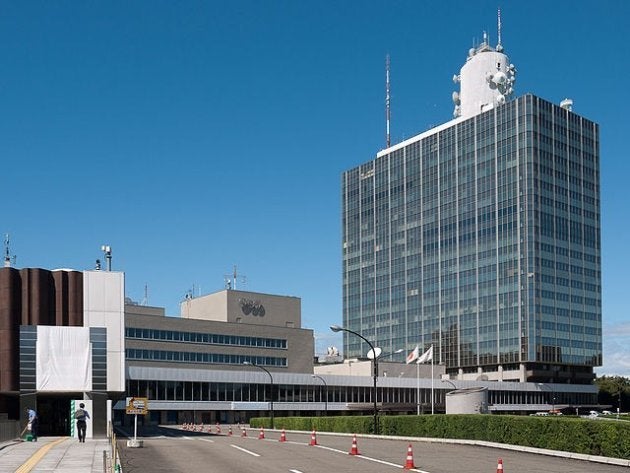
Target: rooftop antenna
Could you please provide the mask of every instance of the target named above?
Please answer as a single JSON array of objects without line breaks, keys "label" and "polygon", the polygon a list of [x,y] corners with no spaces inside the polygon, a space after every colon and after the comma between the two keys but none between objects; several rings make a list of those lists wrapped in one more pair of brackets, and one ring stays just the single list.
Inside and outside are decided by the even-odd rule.
[{"label": "rooftop antenna", "polygon": [[9,233],[5,234],[5,242],[4,240],[5,250],[4,267],[11,267],[12,265],[12,259],[14,264],[16,259],[15,254],[12,258],[10,252],[10,238]]},{"label": "rooftop antenna", "polygon": [[229,290],[231,289],[236,290],[237,288],[237,281],[240,281],[241,285],[246,283],[246,276],[238,274],[236,265],[233,266],[233,271],[231,275],[224,275],[225,288]]},{"label": "rooftop antenna", "polygon": [[390,91],[390,57],[388,53],[386,56],[386,109],[386,145],[388,149],[391,143],[390,134],[390,120],[391,116],[390,111],[390,104],[391,100]]},{"label": "rooftop antenna", "polygon": [[498,15],[497,19],[498,23],[498,39],[497,50],[500,51],[502,50],[502,46],[501,29],[501,10],[499,6],[498,11]]},{"label": "rooftop antenna", "polygon": [[102,244],[101,249],[104,253],[104,255],[106,259],[106,267],[107,271],[111,271],[111,267],[112,253],[111,247],[108,245],[103,245]]},{"label": "rooftop antenna", "polygon": [[144,290],[144,297],[141,304],[143,306],[147,306],[148,304],[148,284],[145,283]]}]

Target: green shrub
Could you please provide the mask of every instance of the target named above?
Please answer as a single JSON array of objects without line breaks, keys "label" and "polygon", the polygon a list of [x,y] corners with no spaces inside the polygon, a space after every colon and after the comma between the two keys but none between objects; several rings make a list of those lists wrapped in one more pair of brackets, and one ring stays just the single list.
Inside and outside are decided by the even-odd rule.
[{"label": "green shrub", "polygon": [[[630,422],[618,422],[565,417],[541,417],[498,415],[408,415],[404,416],[383,416],[379,417],[381,435],[479,440],[588,454],[630,459]],[[373,433],[373,416],[331,416],[329,417],[283,417],[275,418],[275,427],[281,429],[309,431],[313,430],[346,433],[369,434]],[[270,418],[254,418],[250,420],[251,427],[270,426]]]}]

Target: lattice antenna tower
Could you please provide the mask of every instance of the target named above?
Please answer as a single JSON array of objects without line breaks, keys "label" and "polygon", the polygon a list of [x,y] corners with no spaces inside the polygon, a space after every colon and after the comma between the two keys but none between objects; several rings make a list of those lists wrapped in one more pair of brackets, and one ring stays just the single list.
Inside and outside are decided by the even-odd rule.
[{"label": "lattice antenna tower", "polygon": [[386,95],[385,99],[386,111],[386,145],[388,149],[391,145],[390,126],[391,111],[390,108],[391,101],[390,88],[390,56],[388,53],[386,56]]},{"label": "lattice antenna tower", "polygon": [[144,295],[143,299],[141,303],[142,306],[147,306],[148,304],[148,284],[145,284],[144,289]]},{"label": "lattice antenna tower", "polygon": [[4,267],[12,267],[12,265],[15,265],[16,259],[16,255],[11,255],[10,252],[10,238],[9,233],[5,234],[5,240],[4,242],[5,250]]},{"label": "lattice antenna tower", "polygon": [[498,40],[497,48],[496,48],[499,53],[503,49],[502,45],[501,26],[502,28],[501,19],[501,10],[502,9],[498,8],[497,19]]},{"label": "lattice antenna tower", "polygon": [[234,265],[232,274],[224,275],[225,289],[231,290],[237,290],[237,283],[244,285],[246,284],[247,280],[246,276],[238,273],[236,264]]}]

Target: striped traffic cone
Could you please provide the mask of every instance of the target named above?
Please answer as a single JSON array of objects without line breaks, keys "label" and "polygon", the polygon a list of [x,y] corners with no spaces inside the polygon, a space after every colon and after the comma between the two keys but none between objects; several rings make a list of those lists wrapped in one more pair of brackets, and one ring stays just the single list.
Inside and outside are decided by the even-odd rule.
[{"label": "striped traffic cone", "polygon": [[283,429],[282,428],[281,435],[279,441],[280,442],[285,442],[287,441],[286,436],[285,430]]},{"label": "striped traffic cone", "polygon": [[219,423],[217,421],[216,426],[216,434],[221,434],[221,428]]},{"label": "striped traffic cone", "polygon": [[501,458],[499,458],[498,461],[497,469],[497,473],[503,473],[503,463]]},{"label": "striped traffic cone", "polygon": [[409,443],[407,452],[406,463],[403,468],[406,469],[415,469],[416,467],[414,464],[412,447],[411,443],[410,445]]},{"label": "striped traffic cone", "polygon": [[351,451],[348,453],[351,455],[360,455],[359,451],[358,451],[356,434],[354,434],[353,437]]},{"label": "striped traffic cone", "polygon": [[260,429],[260,430],[259,434],[258,439],[265,439],[264,430],[262,426]]},{"label": "striped traffic cone", "polygon": [[311,439],[309,444],[310,446],[314,446],[318,445],[317,441],[316,434],[315,430],[312,431]]},{"label": "striped traffic cone", "polygon": [[233,434],[232,427],[230,424],[228,431],[228,436],[232,436]]}]

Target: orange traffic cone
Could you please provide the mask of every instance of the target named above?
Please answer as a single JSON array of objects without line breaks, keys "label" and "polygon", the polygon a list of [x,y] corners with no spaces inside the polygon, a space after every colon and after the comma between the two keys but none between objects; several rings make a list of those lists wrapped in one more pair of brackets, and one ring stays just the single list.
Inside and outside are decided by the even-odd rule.
[{"label": "orange traffic cone", "polygon": [[406,469],[415,469],[416,467],[414,464],[412,448],[412,447],[411,443],[410,445],[409,443],[407,452],[406,463],[403,468]]},{"label": "orange traffic cone", "polygon": [[316,437],[316,433],[314,429],[312,432],[311,439],[309,444],[310,446],[314,446],[318,445]]},{"label": "orange traffic cone", "polygon": [[217,421],[216,426],[216,432],[217,434],[221,434],[221,428],[219,423]]},{"label": "orange traffic cone", "polygon": [[498,461],[497,469],[497,473],[503,473],[503,463],[501,458],[499,458]]},{"label": "orange traffic cone", "polygon": [[232,428],[230,424],[228,431],[228,436],[232,436],[233,434]]},{"label": "orange traffic cone", "polygon": [[242,431],[241,437],[247,437],[247,433],[245,428],[243,428]]},{"label": "orange traffic cone", "polygon": [[212,429],[210,425],[207,427],[207,433],[212,433]]},{"label": "orange traffic cone", "polygon": [[258,439],[263,439],[265,438],[263,426],[262,428],[261,426],[259,434]]},{"label": "orange traffic cone", "polygon": [[279,441],[281,442],[285,442],[287,441],[286,436],[285,430],[283,429],[282,428],[281,435]]},{"label": "orange traffic cone", "polygon": [[355,433],[353,436],[351,451],[348,453],[351,455],[360,455],[359,451],[358,451],[356,435]]}]

